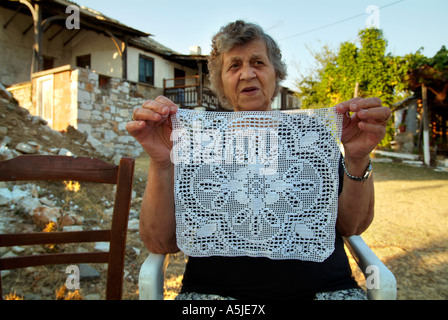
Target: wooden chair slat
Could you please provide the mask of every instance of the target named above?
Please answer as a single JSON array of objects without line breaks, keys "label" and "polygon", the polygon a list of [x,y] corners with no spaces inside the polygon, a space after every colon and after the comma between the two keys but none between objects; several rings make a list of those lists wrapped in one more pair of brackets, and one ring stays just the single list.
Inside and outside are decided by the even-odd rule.
[{"label": "wooden chair slat", "polygon": [[[122,295],[124,266],[124,258],[128,220],[131,201],[135,160],[127,157],[122,158],[119,165],[114,165],[95,158],[59,156],[27,155],[0,162],[0,181],[15,181],[64,180],[112,184],[117,184],[111,229],[101,230],[41,233],[11,234],[0,234],[0,247],[28,245],[72,243],[95,242],[110,242],[110,252],[69,253],[53,253],[15,257],[0,258],[0,266],[1,270],[56,264],[95,263],[108,263],[107,276],[106,299],[121,299]],[[2,298],[1,289],[1,274],[0,277],[0,299]]]},{"label": "wooden chair slat", "polygon": [[95,230],[93,231],[82,231],[62,232],[40,233],[7,234],[0,234],[0,247],[22,246],[27,245],[52,244],[74,243],[106,241],[110,241],[111,230]]},{"label": "wooden chair slat", "polygon": [[6,270],[47,265],[64,264],[93,263],[108,263],[109,256],[109,252],[89,252],[85,253],[59,253],[49,254],[35,255],[19,257],[14,257],[2,258],[0,261],[0,270]]}]

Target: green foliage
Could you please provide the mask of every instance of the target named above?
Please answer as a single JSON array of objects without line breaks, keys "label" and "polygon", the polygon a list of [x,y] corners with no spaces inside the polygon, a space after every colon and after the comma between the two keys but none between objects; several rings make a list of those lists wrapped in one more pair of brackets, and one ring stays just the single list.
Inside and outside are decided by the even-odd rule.
[{"label": "green foliage", "polygon": [[431,58],[425,57],[419,52],[416,53],[410,65],[410,71],[407,80],[409,87],[415,89],[419,87],[421,83],[425,83],[429,87],[444,85],[448,80],[448,51],[445,46],[442,46],[440,50]]},{"label": "green foliage", "polygon": [[[303,76],[297,83],[302,108],[310,108],[329,107],[356,97],[379,97],[385,106],[390,106],[410,95],[409,89],[406,78],[410,69],[423,62],[423,57],[419,52],[402,57],[386,54],[387,42],[381,29],[369,28],[361,30],[358,34],[358,39],[357,43],[343,42],[335,53],[324,47],[321,53],[314,53],[314,58],[318,61],[318,66],[312,75]],[[386,137],[381,145],[388,146],[394,134],[392,125],[387,128]],[[447,55],[442,55],[439,61]]]},{"label": "green foliage", "polygon": [[433,56],[435,57],[430,58],[423,56],[418,50],[418,54],[416,54],[415,58],[412,62],[411,68],[414,69],[421,67],[425,65],[426,65],[433,68],[438,71],[445,71],[448,67],[448,51],[445,46],[442,46],[440,50]]},{"label": "green foliage", "polygon": [[309,109],[329,107],[329,103],[326,100],[327,90],[326,85],[328,81],[323,81],[323,78],[328,78],[327,69],[331,68],[331,64],[335,64],[335,53],[327,46],[323,46],[321,52],[314,52],[310,50],[316,63],[316,67],[313,68],[310,73],[306,75],[302,75],[300,80],[298,80],[296,84],[299,89],[299,93],[298,97],[301,101],[302,108]]}]

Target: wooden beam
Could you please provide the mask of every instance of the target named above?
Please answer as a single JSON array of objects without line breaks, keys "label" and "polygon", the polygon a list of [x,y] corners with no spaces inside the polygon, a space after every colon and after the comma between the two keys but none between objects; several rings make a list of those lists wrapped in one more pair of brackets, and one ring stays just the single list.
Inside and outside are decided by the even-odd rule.
[{"label": "wooden beam", "polygon": [[447,127],[446,125],[447,121],[447,117],[446,113],[445,113],[441,115],[442,117],[442,139],[444,143],[447,143]]},{"label": "wooden beam", "polygon": [[42,45],[42,41],[43,35],[42,28],[41,23],[42,25],[42,13],[41,8],[39,4],[35,4],[34,9],[36,13],[36,17],[34,21],[34,27],[35,45],[35,49],[36,65],[34,70],[37,71],[43,71],[43,66]]},{"label": "wooden beam", "polygon": [[25,36],[32,27],[33,29],[34,23],[34,22],[30,24],[22,33],[23,36]]},{"label": "wooden beam", "polygon": [[82,30],[83,29],[81,29],[77,30],[67,41],[65,41],[63,45],[64,47],[70,43]]},{"label": "wooden beam", "polygon": [[123,51],[119,44],[118,40],[110,31],[106,31],[106,32],[109,36],[113,42],[116,47],[118,52],[120,56],[121,58],[123,54]]},{"label": "wooden beam", "polygon": [[61,28],[57,31],[49,38],[49,42],[50,42],[58,35],[63,31],[66,29],[63,27],[59,27]]},{"label": "wooden beam", "polygon": [[121,55],[122,61],[122,78],[123,80],[127,80],[128,76],[127,72],[128,70],[127,66],[128,56],[128,41],[129,39],[126,35],[123,40],[122,47],[122,57]]},{"label": "wooden beam", "polygon": [[[116,47],[119,54],[122,60],[122,78],[126,80],[127,80],[127,56],[129,41],[129,37],[125,35],[122,39],[117,39],[117,38],[112,32],[108,31],[105,32],[109,35],[109,36],[113,42]],[[121,42],[121,47],[120,44],[120,40]]]},{"label": "wooden beam", "polygon": [[[33,19],[34,33],[34,37],[35,39],[33,47],[33,51],[31,67],[31,76],[35,72],[42,71],[43,67],[43,60],[41,51],[42,47],[42,25],[41,27],[42,19],[42,14],[40,5],[36,3],[34,6],[28,1],[24,0],[19,0],[20,3],[28,7],[31,13]],[[28,30],[25,30],[24,33],[25,34]]]},{"label": "wooden beam", "polygon": [[198,60],[198,76],[199,80],[198,93],[198,107],[202,107],[203,101],[203,65],[202,61]]},{"label": "wooden beam", "polygon": [[429,145],[430,141],[429,132],[429,114],[427,96],[427,88],[426,86],[423,82],[421,87],[422,91],[422,96],[423,112],[422,116],[423,128],[423,149],[424,161],[425,165],[429,166],[430,164],[430,149]]},{"label": "wooden beam", "polygon": [[16,10],[15,12],[7,22],[3,25],[3,29],[6,29],[10,22],[12,22],[12,21],[17,15],[21,9],[23,7],[19,6]]},{"label": "wooden beam", "polygon": [[53,21],[60,20],[65,20],[66,18],[66,17],[58,15],[57,16],[53,16],[42,21],[42,30],[47,31],[49,28],[49,24],[53,22]]}]

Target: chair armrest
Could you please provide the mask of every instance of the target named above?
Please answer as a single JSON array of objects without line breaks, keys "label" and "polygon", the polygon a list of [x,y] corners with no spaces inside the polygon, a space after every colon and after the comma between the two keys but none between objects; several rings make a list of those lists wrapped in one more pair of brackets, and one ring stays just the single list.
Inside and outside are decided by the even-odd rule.
[{"label": "chair armrest", "polygon": [[344,242],[363,273],[366,279],[367,294],[369,299],[376,300],[395,300],[397,293],[397,286],[395,277],[393,274],[375,254],[364,241],[361,236],[353,236],[349,237],[344,237]]},{"label": "chair armrest", "polygon": [[164,296],[164,281],[165,271],[169,261],[169,255],[160,254],[156,254],[150,253],[142,265],[140,270],[139,277],[139,300],[163,300]]}]

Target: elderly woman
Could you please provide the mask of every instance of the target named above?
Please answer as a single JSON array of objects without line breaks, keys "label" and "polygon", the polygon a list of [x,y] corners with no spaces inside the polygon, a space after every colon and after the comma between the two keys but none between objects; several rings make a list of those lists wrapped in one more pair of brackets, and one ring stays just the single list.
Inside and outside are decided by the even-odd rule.
[{"label": "elderly woman", "polygon": [[[340,184],[343,188],[339,195],[336,227],[337,233],[334,252],[323,263],[297,260],[276,260],[260,257],[190,257],[186,267],[180,299],[242,299],[246,298],[323,299],[365,299],[365,295],[353,280],[341,236],[360,234],[371,224],[374,213],[374,186],[369,164],[369,154],[385,135],[385,125],[390,116],[390,108],[382,107],[380,99],[374,98],[366,99],[356,98],[336,106],[336,110],[344,115],[342,142],[345,149],[344,170],[340,170]],[[216,93],[224,106],[235,111],[269,111],[273,100],[278,92],[279,84],[287,75],[277,43],[258,26],[240,21],[226,25],[214,36],[209,61],[210,79]],[[179,251],[176,242],[175,204],[174,191],[174,165],[170,159],[171,142],[170,137],[172,130],[170,116],[178,111],[176,105],[166,97],[160,96],[153,100],[149,100],[134,111],[133,120],[127,124],[127,130],[143,147],[151,159],[147,184],[142,203],[140,221],[140,234],[149,251],[155,253],[174,253]],[[350,118],[349,111],[354,113]]]}]

